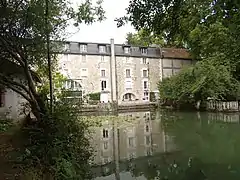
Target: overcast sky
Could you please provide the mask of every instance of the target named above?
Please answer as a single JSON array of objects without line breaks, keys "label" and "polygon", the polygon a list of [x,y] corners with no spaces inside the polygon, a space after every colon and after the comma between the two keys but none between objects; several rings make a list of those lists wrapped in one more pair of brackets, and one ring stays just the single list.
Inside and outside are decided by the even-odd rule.
[{"label": "overcast sky", "polygon": [[[115,42],[115,43],[119,43],[121,44],[125,42],[126,34],[126,33],[130,32],[134,32],[134,28],[129,25],[125,25],[124,27],[118,28],[117,29],[116,22],[114,22],[115,17],[120,17],[124,15],[125,15],[125,8],[127,8],[129,3],[129,0],[104,0],[103,7],[106,12],[106,20],[100,23],[93,23],[95,24],[89,26],[83,25],[80,26],[80,31],[68,38],[68,40],[73,41],[91,42],[95,42],[100,43],[98,42],[106,43],[110,42],[110,38],[114,38]],[[70,0],[75,3],[77,2],[81,2],[81,0]],[[70,27],[70,31],[72,32]]]}]

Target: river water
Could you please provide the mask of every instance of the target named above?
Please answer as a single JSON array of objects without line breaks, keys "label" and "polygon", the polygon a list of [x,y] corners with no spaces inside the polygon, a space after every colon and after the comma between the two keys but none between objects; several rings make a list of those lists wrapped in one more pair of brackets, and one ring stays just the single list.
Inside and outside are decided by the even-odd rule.
[{"label": "river water", "polygon": [[122,113],[117,116],[102,116],[102,125],[93,128],[92,143],[95,151],[94,156],[91,162],[92,164],[93,179],[98,180],[131,180],[135,179],[140,180],[166,179],[173,180],[204,180],[202,179],[217,180],[240,179],[240,114],[207,113],[191,112],[158,111],[154,112],[147,111],[145,112],[136,112]]}]

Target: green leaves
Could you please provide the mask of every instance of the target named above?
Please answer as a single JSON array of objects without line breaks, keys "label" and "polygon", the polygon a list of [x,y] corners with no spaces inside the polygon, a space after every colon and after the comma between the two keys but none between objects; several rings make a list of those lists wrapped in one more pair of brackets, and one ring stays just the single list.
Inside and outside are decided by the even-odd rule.
[{"label": "green leaves", "polygon": [[162,46],[164,43],[164,38],[160,36],[158,37],[143,29],[141,29],[138,33],[134,34],[130,33],[127,34],[127,38],[125,39],[127,39],[126,43],[133,46],[148,46],[155,45]]},{"label": "green leaves", "polygon": [[98,0],[96,4],[98,5],[94,6],[93,5],[91,1],[92,0],[87,0],[79,6],[75,16],[76,22],[76,27],[79,24],[84,23],[88,25],[89,24],[91,24],[97,21],[101,21],[105,20],[105,15],[104,17],[105,12],[102,7],[101,5],[103,1],[104,0]]},{"label": "green leaves", "polygon": [[[28,128],[23,130],[26,137],[25,146],[31,153],[24,156],[25,165],[24,169],[32,168],[38,172],[41,178],[45,179],[41,173],[48,174],[53,174],[55,179],[64,179],[68,178],[75,179],[88,179],[89,167],[88,160],[91,155],[89,142],[85,135],[88,126],[85,122],[81,122],[75,113],[81,105],[75,106],[69,102],[59,101],[54,105],[54,113],[49,116],[47,109],[46,96],[49,92],[47,73],[48,69],[47,62],[47,40],[49,34],[51,42],[50,48],[51,62],[55,72],[56,68],[57,57],[56,53],[59,47],[56,43],[66,38],[66,27],[72,23],[77,26],[81,23],[90,24],[94,22],[104,20],[104,11],[101,6],[102,1],[98,1],[95,6],[90,0],[83,1],[77,9],[73,8],[70,0],[21,0],[19,1],[0,1],[0,56],[2,61],[8,60],[21,66],[20,68],[24,69],[22,77],[26,77],[27,84],[11,81],[6,86],[11,89],[20,94],[27,99],[37,120],[33,122],[28,120],[27,123]],[[38,88],[38,92],[36,92],[36,86],[31,77],[30,68],[38,72],[43,82],[42,86]],[[56,89],[61,88],[62,82],[66,79],[59,73],[53,72],[53,78]],[[4,79],[10,79],[8,75],[0,80],[5,85]],[[3,124],[0,130],[6,128]]]},{"label": "green leaves", "polygon": [[168,79],[164,79],[161,83],[160,81],[159,84],[160,98],[167,100],[173,100],[182,102],[187,101],[191,101],[196,102],[199,100],[207,100],[208,97],[217,99],[230,100],[234,97],[237,98],[239,84],[232,77],[231,73],[228,68],[228,67],[220,64],[214,63],[214,59],[208,59],[208,60],[197,62],[195,66],[189,67],[182,70],[179,74],[172,77]]},{"label": "green leaves", "polygon": [[[162,37],[165,46],[186,47],[189,49],[194,59],[201,61],[191,68],[183,70],[180,74],[160,83],[159,88],[162,99],[170,99],[176,101],[190,101],[205,100],[209,97],[224,99],[235,99],[239,97],[240,65],[240,6],[240,2],[236,1],[231,1],[197,0],[195,1],[189,0],[132,0],[127,10],[125,17],[117,19],[119,27],[128,21],[139,31],[143,29],[156,37]],[[143,44],[145,43],[150,44],[145,39],[140,37],[140,32],[136,35],[128,38],[135,43]]]}]

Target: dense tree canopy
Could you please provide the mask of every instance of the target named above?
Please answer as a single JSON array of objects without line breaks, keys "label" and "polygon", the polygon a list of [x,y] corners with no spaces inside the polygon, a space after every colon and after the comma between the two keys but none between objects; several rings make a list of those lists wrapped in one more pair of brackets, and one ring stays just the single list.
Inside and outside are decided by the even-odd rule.
[{"label": "dense tree canopy", "polygon": [[144,29],[142,29],[135,33],[127,33],[126,40],[127,40],[126,43],[127,44],[134,46],[146,46],[169,47],[184,48],[184,45],[180,42],[177,40],[173,42],[169,42],[166,37],[166,35],[167,34],[163,33],[160,35],[155,35],[155,34],[148,31]]},{"label": "dense tree canopy", "polygon": [[152,34],[148,32],[143,29],[142,28],[139,32],[135,33],[128,33],[126,39],[126,44],[134,46],[163,46],[165,43],[163,38],[161,36],[160,38],[155,36]]},{"label": "dense tree canopy", "polygon": [[[117,19],[118,22],[118,26],[122,26],[126,21],[130,21],[133,26],[138,30],[145,29],[145,30],[158,36],[166,35],[166,41],[170,44],[174,44],[176,42],[189,49],[194,59],[202,61],[201,65],[199,64],[193,67],[193,71],[197,71],[201,68],[202,73],[197,78],[203,78],[202,74],[207,74],[211,71],[217,71],[211,73],[214,75],[220,74],[216,77],[221,77],[221,71],[224,66],[224,72],[229,72],[228,78],[231,77],[231,82],[238,82],[234,84],[239,86],[240,74],[240,1],[214,0],[198,0],[194,1],[190,0],[132,0],[127,10],[127,16]],[[191,70],[184,71],[177,77],[170,78],[169,82],[173,83],[172,86],[178,86],[173,79],[180,78],[179,81],[184,82],[188,81],[184,74],[188,75]],[[223,87],[225,88],[224,92],[221,96],[227,97],[229,92],[232,90],[232,85],[225,84]],[[219,91],[224,91],[220,90],[205,94],[205,96],[220,96]],[[205,86],[200,87],[208,87],[209,91],[212,86],[210,85],[211,81],[210,80],[208,85],[204,82]],[[196,82],[187,89],[194,89]],[[221,79],[215,79],[219,85]],[[164,89],[169,93],[171,89]],[[202,93],[206,91],[201,88]],[[183,93],[186,94],[187,90]],[[163,82],[166,83],[167,80]]]},{"label": "dense tree canopy", "polygon": [[181,102],[191,103],[194,105],[196,102],[204,100],[206,101],[209,97],[218,100],[225,100],[223,99],[233,100],[237,97],[240,92],[239,84],[237,80],[233,78],[230,72],[226,66],[217,64],[213,64],[212,60],[205,60],[197,62],[195,66],[186,67],[178,74],[169,78],[164,79],[159,84],[160,97],[164,100],[170,100],[176,103]]}]

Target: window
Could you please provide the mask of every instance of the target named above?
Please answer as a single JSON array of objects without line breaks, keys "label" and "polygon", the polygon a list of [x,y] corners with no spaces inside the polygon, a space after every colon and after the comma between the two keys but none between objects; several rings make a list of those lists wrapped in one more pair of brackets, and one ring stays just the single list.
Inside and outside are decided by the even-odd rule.
[{"label": "window", "polygon": [[99,53],[106,53],[106,46],[104,45],[99,45]]},{"label": "window", "polygon": [[150,136],[145,136],[145,145],[150,145],[151,141],[151,140]]},{"label": "window", "polygon": [[148,131],[149,133],[149,125],[146,125],[145,129],[147,133]]},{"label": "window", "polygon": [[77,91],[80,90],[81,90],[81,86],[79,82],[75,81],[73,81],[74,85],[73,84],[73,89]]},{"label": "window", "polygon": [[134,97],[131,93],[128,93],[124,95],[124,102],[126,100],[127,101],[131,101],[135,98]]},{"label": "window", "polygon": [[148,71],[147,70],[143,70],[143,77],[148,77]]},{"label": "window", "polygon": [[82,68],[81,71],[81,76],[83,77],[87,77],[88,75],[88,70],[86,68]]},{"label": "window", "polygon": [[134,137],[130,137],[129,139],[128,137],[128,146],[131,147],[135,147],[135,138]]},{"label": "window", "polygon": [[106,70],[101,70],[101,77],[106,77]]},{"label": "window", "polygon": [[147,53],[147,48],[141,48],[140,51],[141,49],[141,54],[146,55]]},{"label": "window", "polygon": [[144,117],[149,117],[150,116],[150,112],[146,112],[145,114],[144,112]]},{"label": "window", "polygon": [[[150,113],[148,112],[149,113],[145,113],[144,117],[146,122],[149,122],[150,118]],[[146,93],[143,95],[147,95],[148,97],[148,92],[144,92]]]},{"label": "window", "polygon": [[4,107],[5,95],[5,93],[3,89],[0,89],[0,107]]},{"label": "window", "polygon": [[128,89],[132,89],[132,81],[126,81],[125,88]]},{"label": "window", "polygon": [[149,100],[149,93],[148,92],[144,92],[144,95],[143,100]]},{"label": "window", "polygon": [[80,44],[80,52],[87,52],[87,45],[85,44]]},{"label": "window", "polygon": [[145,152],[146,157],[147,156],[151,156],[152,155],[152,151],[151,148],[147,148]]},{"label": "window", "polygon": [[72,87],[72,81],[71,80],[67,80],[65,83],[65,87],[63,88],[67,89],[71,89]]},{"label": "window", "polygon": [[131,77],[130,70],[131,69],[126,69],[126,78],[130,78]]},{"label": "window", "polygon": [[103,144],[103,149],[106,150],[108,149],[108,142],[106,140]]},{"label": "window", "polygon": [[124,47],[124,52],[125,54],[129,54],[130,52],[130,47]]},{"label": "window", "polygon": [[147,64],[147,58],[143,58],[142,60],[142,64]]},{"label": "window", "polygon": [[108,138],[108,130],[104,129],[103,130],[103,138]]},{"label": "window", "polygon": [[148,89],[148,83],[149,82],[145,81],[144,80],[143,85],[144,90]]},{"label": "window", "polygon": [[102,92],[104,90],[106,90],[106,86],[107,84],[105,80],[103,81],[101,81],[101,88]]},{"label": "window", "polygon": [[82,63],[86,63],[86,55],[82,55]]}]

